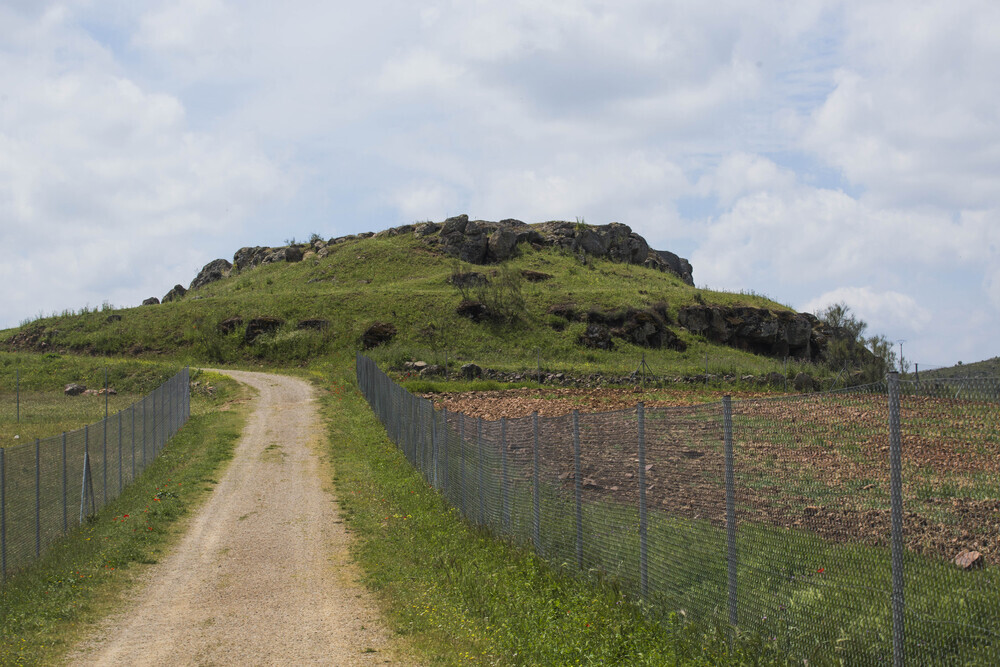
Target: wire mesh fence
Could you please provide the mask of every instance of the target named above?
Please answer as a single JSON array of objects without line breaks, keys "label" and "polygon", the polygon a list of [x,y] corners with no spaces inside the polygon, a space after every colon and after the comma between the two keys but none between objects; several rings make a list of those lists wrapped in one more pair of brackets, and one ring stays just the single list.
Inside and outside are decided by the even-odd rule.
[{"label": "wire mesh fence", "polygon": [[185,368],[140,401],[98,422],[58,436],[0,449],[0,580],[4,580],[42,555],[49,545],[114,499],[156,458],[171,436],[185,424],[190,414],[189,369]]},{"label": "wire mesh fence", "polygon": [[487,421],[439,409],[392,382],[370,359],[357,356],[358,384],[391,438],[419,470],[470,521],[532,548],[545,558],[615,582],[659,611],[680,611],[688,618],[726,629],[735,641],[749,641],[777,657],[812,664],[997,664],[1000,660],[1000,493],[998,487],[1000,379],[901,381],[894,374],[884,383],[822,394],[734,401],[679,408],[637,408],[614,412]]}]

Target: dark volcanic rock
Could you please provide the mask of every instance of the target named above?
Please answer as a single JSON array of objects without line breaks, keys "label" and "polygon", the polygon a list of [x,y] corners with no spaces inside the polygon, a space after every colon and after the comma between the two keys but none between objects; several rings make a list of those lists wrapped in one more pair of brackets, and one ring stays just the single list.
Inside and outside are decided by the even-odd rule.
[{"label": "dark volcanic rock", "polygon": [[660,260],[662,266],[679,277],[687,284],[694,286],[692,266],[688,260],[680,257],[674,253],[667,251],[660,251],[652,250],[648,264],[656,265],[656,258]]},{"label": "dark volcanic rock", "polygon": [[142,305],[145,306],[152,305],[156,305],[160,304],[159,298],[154,297],[150,297],[142,301]]},{"label": "dark volcanic rock", "polygon": [[217,330],[224,335],[229,335],[235,331],[243,325],[243,318],[239,316],[234,316],[220,322],[217,326]]},{"label": "dark volcanic rock", "polygon": [[489,318],[489,310],[485,305],[480,302],[471,300],[464,300],[456,307],[456,313],[461,316],[468,318],[475,322],[480,322]]},{"label": "dark volcanic rock", "polygon": [[461,375],[466,379],[477,379],[482,377],[483,372],[481,367],[473,363],[466,363],[461,368]]},{"label": "dark volcanic rock", "polygon": [[181,299],[186,294],[187,290],[181,285],[177,284],[164,296],[161,302],[166,303]]},{"label": "dark volcanic rock", "polygon": [[231,263],[224,259],[216,259],[205,265],[191,283],[188,290],[193,290],[229,276],[233,266]]},{"label": "dark volcanic rock", "polygon": [[585,332],[579,337],[579,343],[587,347],[596,349],[609,350],[613,349],[613,343],[610,330],[606,325],[598,323],[592,323],[587,326]]},{"label": "dark volcanic rock", "polygon": [[362,343],[363,349],[370,349],[382,344],[390,342],[397,332],[396,328],[392,323],[378,322],[374,322],[362,335]]},{"label": "dark volcanic rock", "polygon": [[74,383],[72,383],[65,386],[64,390],[64,394],[70,396],[76,396],[81,394],[86,391],[86,386]]},{"label": "dark volcanic rock", "polygon": [[244,335],[244,341],[248,344],[253,343],[259,336],[275,332],[285,321],[277,317],[265,316],[251,319],[248,323]]},{"label": "dark volcanic rock", "polygon": [[831,327],[821,322],[813,315],[788,311],[771,311],[766,309],[747,307],[726,307],[703,305],[683,307],[678,314],[678,322],[693,333],[705,336],[709,340],[756,353],[777,357],[791,356],[815,361],[822,353],[828,341],[838,336]]}]

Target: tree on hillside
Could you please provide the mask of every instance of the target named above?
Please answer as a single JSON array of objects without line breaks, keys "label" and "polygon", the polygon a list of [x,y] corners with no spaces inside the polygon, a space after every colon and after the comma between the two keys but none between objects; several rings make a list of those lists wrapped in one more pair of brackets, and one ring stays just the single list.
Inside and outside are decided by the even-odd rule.
[{"label": "tree on hillside", "polygon": [[826,362],[832,370],[838,371],[845,368],[860,371],[860,381],[865,383],[882,381],[888,372],[896,367],[896,355],[892,342],[882,335],[876,335],[866,338],[863,334],[868,328],[867,323],[854,315],[846,303],[841,302],[830,306],[816,314],[818,318],[835,330],[834,339],[830,341],[824,354]]}]

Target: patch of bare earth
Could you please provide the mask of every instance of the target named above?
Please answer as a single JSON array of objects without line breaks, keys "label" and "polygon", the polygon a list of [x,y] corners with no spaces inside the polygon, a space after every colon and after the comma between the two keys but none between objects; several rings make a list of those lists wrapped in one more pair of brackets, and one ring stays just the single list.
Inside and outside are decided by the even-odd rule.
[{"label": "patch of bare earth", "polygon": [[[771,401],[761,394],[733,394],[738,517],[744,520],[809,531],[834,541],[888,546],[890,533],[888,411],[884,395],[810,395]],[[724,460],[721,412],[703,404],[713,396],[688,392],[645,394],[638,389],[530,389],[426,395],[441,408],[486,420],[523,418],[537,412],[540,417],[560,417],[579,410],[585,434],[581,459],[583,496],[635,505],[638,501],[638,469],[635,403],[646,398],[646,496],[651,506],[669,515],[725,525]],[[996,460],[1000,457],[1000,435],[990,419],[996,407],[946,399],[906,397],[902,403],[903,447],[904,538],[910,551],[951,560],[964,550],[979,551],[987,562],[1000,564],[1000,497],[983,491],[984,480],[995,479]],[[541,469],[571,494],[575,482],[569,421],[543,425],[539,449]],[[529,469],[532,464],[530,435],[509,446],[509,456]],[[469,438],[475,437],[475,426],[469,425]],[[604,417],[594,413],[621,411]],[[656,413],[658,407],[674,409]]]},{"label": "patch of bare earth", "polygon": [[256,389],[259,395],[232,462],[211,497],[192,520],[181,542],[159,563],[153,566],[132,600],[120,613],[102,623],[71,657],[73,665],[240,665],[297,664],[352,665],[401,664],[396,650],[369,594],[357,581],[359,572],[348,555],[349,538],[343,526],[328,481],[332,476],[321,455],[326,439],[309,383],[293,378],[249,372],[223,371]]}]

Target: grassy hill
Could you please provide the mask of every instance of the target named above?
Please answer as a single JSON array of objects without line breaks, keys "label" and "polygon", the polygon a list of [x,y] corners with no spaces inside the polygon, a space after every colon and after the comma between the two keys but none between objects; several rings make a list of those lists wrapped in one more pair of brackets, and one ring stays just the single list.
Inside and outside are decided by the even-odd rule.
[{"label": "grassy hill", "polygon": [[996,357],[987,360],[965,364],[961,362],[954,366],[927,371],[921,370],[919,376],[923,379],[958,378],[993,377],[1000,375],[1000,357]]},{"label": "grassy hill", "polygon": [[[371,351],[382,364],[397,365],[408,359],[467,361],[502,370],[535,369],[540,359],[542,367],[550,371],[628,373],[636,368],[645,352],[648,365],[658,374],[691,375],[705,372],[706,359],[711,373],[764,373],[783,370],[782,360],[763,357],[711,343],[678,327],[675,321],[679,308],[694,304],[755,307],[785,312],[789,308],[761,296],[696,289],[672,274],[645,267],[580,256],[553,248],[536,249],[523,243],[517,256],[501,265],[477,266],[463,264],[431,249],[412,234],[357,239],[332,246],[326,258],[308,254],[302,262],[263,264],[188,292],[182,299],[158,305],[119,309],[107,308],[38,319],[0,333],[0,345],[8,349],[173,358],[184,361],[223,364],[304,365],[317,357],[348,354],[361,347],[361,335],[375,321],[392,323],[398,332],[392,341]],[[550,307],[570,304],[578,310],[659,307],[687,350],[648,349],[617,339],[613,350],[590,349],[578,343],[587,323],[562,319],[550,313]],[[515,276],[523,309],[515,322],[474,322],[455,313],[464,295],[448,281],[455,272],[480,272],[496,283],[498,273]],[[247,343],[246,323],[262,316],[284,321],[276,330]],[[296,328],[302,320],[328,320],[329,326],[321,330]],[[526,270],[552,277],[537,283],[520,277]],[[219,325],[237,316],[243,323],[226,333]],[[822,375],[825,371],[809,366],[810,373]]]}]

